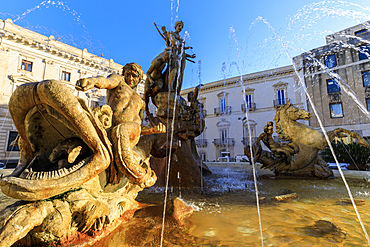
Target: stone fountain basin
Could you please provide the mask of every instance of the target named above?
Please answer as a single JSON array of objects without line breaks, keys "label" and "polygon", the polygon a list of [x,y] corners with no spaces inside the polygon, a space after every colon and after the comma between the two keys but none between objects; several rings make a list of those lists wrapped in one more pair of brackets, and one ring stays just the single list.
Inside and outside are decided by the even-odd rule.
[{"label": "stone fountain basin", "polygon": [[[336,178],[327,180],[307,179],[284,179],[274,178],[272,171],[261,169],[257,163],[258,184],[264,244],[274,246],[299,246],[303,244],[314,246],[353,245],[359,246],[366,245],[366,240],[343,184],[342,178],[337,177],[340,173],[334,170]],[[208,244],[234,246],[260,246],[260,240],[259,225],[252,174],[252,168],[248,163],[240,162],[223,163],[219,162],[206,162],[207,166],[212,170],[213,175],[205,177],[205,185],[203,193],[199,190],[187,190],[173,187],[169,189],[169,199],[180,195],[186,204],[193,207],[194,213],[189,218],[189,225],[185,227],[172,227],[167,224],[165,230],[166,240],[174,244]],[[354,197],[358,209],[367,230],[370,231],[370,213],[368,209],[370,202],[369,183],[362,179],[369,176],[369,171],[342,171],[346,177]],[[158,243],[159,239],[160,219],[136,218],[121,225],[118,229],[137,228],[138,224],[143,226],[138,230],[144,234],[135,240],[139,242]],[[159,204],[163,203],[163,189],[149,188],[139,193],[138,201],[144,203]],[[108,243],[122,243],[123,232],[118,230],[97,242],[95,246],[103,246]],[[283,190],[291,190],[300,196],[284,202],[277,202],[271,199]],[[339,231],[330,232],[316,229],[319,222],[325,222]],[[15,200],[0,194],[0,209],[13,202]],[[1,169],[0,173],[8,173],[12,169]]]},{"label": "stone fountain basin", "polygon": [[[366,171],[348,170],[342,170],[343,174],[344,174],[345,178],[364,179],[369,180],[370,182],[370,171]],[[245,170],[246,169],[248,169],[252,170],[252,166],[247,162],[204,162],[207,166],[211,167],[218,166],[246,166]],[[274,173],[268,170],[262,169],[261,168],[262,165],[259,163],[256,164],[256,168],[257,170],[259,175],[269,175],[273,176],[275,174]],[[340,172],[336,169],[332,169],[335,177],[337,178],[341,178]]]}]

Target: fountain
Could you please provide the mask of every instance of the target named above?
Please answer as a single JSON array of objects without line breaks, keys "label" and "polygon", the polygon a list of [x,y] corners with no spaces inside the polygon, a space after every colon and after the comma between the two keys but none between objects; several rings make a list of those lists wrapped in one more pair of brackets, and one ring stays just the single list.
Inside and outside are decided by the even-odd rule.
[{"label": "fountain", "polygon": [[[142,208],[135,199],[140,191],[155,184],[157,180],[157,174],[152,170],[150,158],[176,157],[178,166],[171,169],[169,160],[166,177],[176,178],[173,174],[187,177],[180,186],[201,186],[201,171],[195,158],[197,154],[194,143],[194,137],[200,134],[204,125],[200,105],[197,99],[197,90],[188,97],[190,106],[179,96],[185,60],[188,56],[184,52],[187,48],[179,35],[183,26],[183,22],[176,22],[176,32],[163,30],[167,46],[164,52],[155,58],[149,71],[144,98],[148,101],[150,97],[158,108],[155,117],[147,110],[151,126],[141,126],[142,114],[147,107],[135,90],[143,75],[141,67],[135,63],[125,64],[122,75],[112,74],[106,78],[102,76],[78,79],[75,88],[83,92],[93,88],[108,89],[107,105],[89,108],[84,100],[77,98],[61,81],[49,80],[21,85],[14,92],[9,102],[9,110],[19,134],[18,144],[21,151],[21,157],[17,167],[12,174],[1,179],[0,183],[2,192],[8,196],[21,200],[1,210],[1,221],[0,246],[21,245],[52,245],[74,241],[74,235],[94,234],[103,229],[107,229],[121,217],[131,215],[138,210],[136,215],[148,214],[137,209]],[[164,208],[172,214],[176,222],[180,223],[186,212],[192,212],[180,201],[175,201],[167,207],[165,200]],[[166,170],[159,170],[158,175],[165,174]],[[146,209],[150,214],[154,210]],[[171,156],[173,150],[178,151]],[[33,216],[24,218],[27,214]]]},{"label": "fountain", "polygon": [[[0,246],[8,246],[20,239],[15,245],[34,244],[77,246],[81,245],[108,246],[174,245],[187,246],[197,245],[216,246],[222,245],[239,246],[299,246],[366,245],[370,216],[366,206],[369,202],[368,182],[357,179],[348,179],[348,184],[356,198],[348,199],[348,192],[340,180],[305,180],[292,176],[287,180],[261,168],[255,161],[264,156],[274,156],[282,159],[272,161],[273,168],[276,163],[287,165],[287,160],[301,149],[295,141],[284,144],[271,142],[271,128],[260,136],[272,152],[268,154],[258,146],[247,151],[253,164],[252,168],[245,164],[212,164],[212,174],[205,177],[204,186],[199,165],[194,147],[194,137],[203,130],[204,125],[197,99],[199,88],[189,95],[190,106],[178,95],[186,56],[182,46],[180,52],[167,49],[155,58],[147,75],[145,102],[151,100],[158,108],[155,116],[146,109],[133,90],[142,72],[138,64],[127,64],[124,77],[117,75],[79,80],[76,86],[79,90],[87,90],[92,87],[107,88],[111,91],[106,105],[91,109],[83,102],[73,96],[68,89],[57,81],[46,81],[22,86],[15,92],[9,105],[21,137],[19,142],[23,156],[13,175],[1,179],[2,191],[9,196],[24,200],[9,206],[0,213],[1,241]],[[132,101],[135,107],[122,112],[115,108],[123,99],[115,102],[118,90]],[[306,172],[324,177],[330,176],[331,172],[321,163],[320,170],[311,165]],[[140,112],[146,110],[151,126],[140,126]],[[189,180],[191,186],[202,186],[191,190],[181,190]],[[159,188],[152,185],[160,179],[165,188]],[[364,219],[363,229],[359,229],[359,213]],[[191,208],[178,201],[177,196],[181,197]],[[169,77],[171,68],[181,68]],[[164,200],[164,206],[149,206],[144,204],[162,204]],[[189,166],[179,169],[185,160]],[[353,211],[351,203],[358,207],[358,211]],[[171,62],[171,55],[179,59]],[[192,119],[200,119],[195,124]],[[167,203],[167,197],[173,201]]]}]

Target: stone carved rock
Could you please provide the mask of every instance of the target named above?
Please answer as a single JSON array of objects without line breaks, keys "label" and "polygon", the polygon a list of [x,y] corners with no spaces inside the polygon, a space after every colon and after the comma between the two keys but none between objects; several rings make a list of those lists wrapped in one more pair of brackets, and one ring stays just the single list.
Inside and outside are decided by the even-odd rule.
[{"label": "stone carved rock", "polygon": [[19,86],[13,94],[9,103],[9,110],[20,136],[18,142],[21,152],[19,164],[12,174],[1,179],[0,183],[2,192],[11,197],[21,200],[0,212],[0,246],[10,246],[15,243],[36,245],[59,241],[69,235],[102,229],[104,225],[109,224],[129,210],[137,208],[138,204],[135,199],[139,191],[154,184],[157,177],[150,167],[149,156],[164,157],[166,152],[160,147],[164,145],[165,127],[161,124],[151,128],[141,125],[141,114],[144,110],[145,104],[133,89],[142,75],[141,68],[134,64],[130,64],[125,67],[124,77],[117,75],[112,75],[107,78],[100,77],[83,79],[77,82],[76,87],[82,91],[94,87],[109,89],[107,104],[91,109],[87,107],[84,101],[74,96],[70,89],[58,81],[48,80],[37,83],[30,83]]},{"label": "stone carved rock", "polygon": [[[248,146],[245,147],[245,153],[252,161],[251,149],[254,161],[262,163],[262,167],[274,171],[276,175],[281,175],[296,176],[326,178],[332,177],[333,173],[324,160],[318,155],[319,151],[324,149],[327,145],[326,137],[318,131],[306,125],[297,122],[295,121],[301,119],[308,120],[311,116],[310,112],[297,108],[289,103],[277,109],[274,120],[276,125],[276,129],[280,139],[285,142],[275,142],[272,136],[273,130],[273,123],[269,121],[264,128],[264,132],[257,139],[255,143],[252,147]],[[342,128],[338,128],[332,131],[327,132],[330,142],[336,137],[342,137],[349,135],[357,140],[358,144],[369,147],[369,144],[357,133]],[[270,152],[262,149],[261,140],[270,150]]]}]

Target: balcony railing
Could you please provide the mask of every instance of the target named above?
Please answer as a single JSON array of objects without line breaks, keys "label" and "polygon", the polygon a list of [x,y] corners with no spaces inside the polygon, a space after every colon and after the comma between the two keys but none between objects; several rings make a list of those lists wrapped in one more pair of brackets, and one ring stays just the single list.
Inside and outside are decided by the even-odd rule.
[{"label": "balcony railing", "polygon": [[222,108],[220,107],[214,108],[214,114],[216,115],[231,114],[231,106],[227,106]]},{"label": "balcony railing", "polygon": [[[246,145],[250,145],[250,140],[249,137],[244,137],[241,142],[246,146]],[[254,144],[257,139],[257,137],[251,137],[251,139],[252,143],[251,144],[253,144]]]},{"label": "balcony railing", "polygon": [[204,110],[203,108],[202,113],[203,113],[203,117],[206,117],[207,115],[207,110]]},{"label": "balcony railing", "polygon": [[234,138],[226,138],[224,139],[214,139],[213,144],[216,146],[234,146],[235,144]]},{"label": "balcony railing", "polygon": [[290,102],[290,99],[289,98],[286,98],[282,99],[277,99],[273,100],[273,104],[275,108],[279,107],[286,104]]},{"label": "balcony railing", "polygon": [[207,147],[207,143],[208,145],[207,139],[196,139],[195,142],[197,147],[201,147],[203,148]]},{"label": "balcony railing", "polygon": [[241,109],[244,113],[245,112],[247,108],[249,111],[255,111],[256,107],[256,103],[251,103],[250,105],[242,104],[241,105]]}]

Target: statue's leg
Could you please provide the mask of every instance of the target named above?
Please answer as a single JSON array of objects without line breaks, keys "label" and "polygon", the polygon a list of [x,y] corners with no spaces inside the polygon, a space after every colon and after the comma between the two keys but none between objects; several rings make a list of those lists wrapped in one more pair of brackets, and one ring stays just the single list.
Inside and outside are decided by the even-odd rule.
[{"label": "statue's leg", "polygon": [[153,86],[151,90],[151,94],[154,95],[158,94],[162,89],[164,84],[163,79],[159,79],[157,80],[156,80],[154,85]]},{"label": "statue's leg", "polygon": [[148,160],[141,160],[138,154],[133,151],[133,146],[134,148],[140,139],[141,127],[140,125],[134,122],[125,122],[113,128],[111,134],[111,138],[114,148],[115,161],[117,165],[121,172],[140,186],[144,187],[148,187],[154,184],[156,180],[155,174],[151,169]]},{"label": "statue's leg", "polygon": [[175,92],[179,73],[180,65],[178,60],[177,62],[178,57],[177,56],[173,56],[173,57],[170,64],[169,78],[168,87],[168,91]]}]

